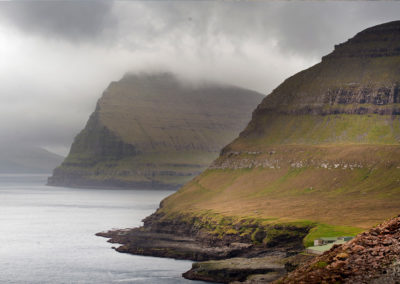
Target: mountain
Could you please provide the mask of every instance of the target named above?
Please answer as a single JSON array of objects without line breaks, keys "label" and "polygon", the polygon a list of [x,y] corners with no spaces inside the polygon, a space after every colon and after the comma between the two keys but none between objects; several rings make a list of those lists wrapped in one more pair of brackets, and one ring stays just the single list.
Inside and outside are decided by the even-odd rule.
[{"label": "mountain", "polygon": [[336,45],[333,52],[322,58],[321,62],[287,79],[262,101],[253,113],[252,120],[238,138],[224,148],[219,158],[202,174],[185,185],[180,191],[164,200],[158,213],[189,212],[203,212],[208,211],[231,216],[252,216],[277,220],[308,220],[328,225],[367,228],[396,214],[400,204],[400,20],[366,29],[344,43]]},{"label": "mountain", "polygon": [[263,96],[258,93],[237,87],[211,83],[200,83],[186,82],[169,73],[157,73],[153,74],[128,74],[119,81],[111,83],[98,102],[95,112],[91,115],[85,128],[76,136],[68,156],[60,167],[56,168],[48,183],[52,185],[73,186],[97,186],[155,188],[176,188],[192,178],[206,168],[218,155],[221,148],[239,134],[240,130],[249,122],[252,109],[260,102]]},{"label": "mountain", "polygon": [[59,165],[62,161],[63,157],[38,147],[25,146],[17,145],[0,145],[0,173],[50,173],[55,166]]},{"label": "mountain", "polygon": [[[287,79],[262,101],[254,111],[250,122],[238,138],[223,148],[220,155],[207,170],[184,185],[180,190],[163,200],[155,213],[145,219],[143,227],[123,232],[124,237],[119,237],[118,231],[100,234],[124,245],[116,249],[122,252],[199,260],[238,256],[252,256],[278,252],[289,255],[301,251],[318,237],[352,236],[378,223],[397,215],[400,203],[400,20],[365,29],[347,41],[336,46],[333,52],[322,58],[321,62]],[[177,233],[181,239],[186,238],[200,247],[176,245]]]}]

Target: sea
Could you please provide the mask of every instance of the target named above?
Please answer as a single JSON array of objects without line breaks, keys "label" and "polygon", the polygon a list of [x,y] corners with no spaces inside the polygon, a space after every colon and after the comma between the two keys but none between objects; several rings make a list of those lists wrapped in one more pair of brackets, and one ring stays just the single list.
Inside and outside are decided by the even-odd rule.
[{"label": "sea", "polygon": [[105,238],[95,236],[95,233],[114,228],[124,228],[140,226],[142,219],[155,211],[162,199],[173,193],[172,191],[150,190],[89,189],[55,187],[45,186],[47,175],[33,175],[5,174],[0,176],[0,283],[75,283],[137,283],[171,283],[175,284],[186,283],[199,283],[182,278],[181,274],[191,268],[192,262],[170,259],[140,256],[119,253],[111,248],[117,244],[109,244]]}]

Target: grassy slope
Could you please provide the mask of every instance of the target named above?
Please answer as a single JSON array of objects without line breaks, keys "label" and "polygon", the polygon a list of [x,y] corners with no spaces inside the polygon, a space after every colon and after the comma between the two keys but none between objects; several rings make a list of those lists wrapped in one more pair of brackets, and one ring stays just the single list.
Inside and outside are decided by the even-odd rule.
[{"label": "grassy slope", "polygon": [[[217,159],[216,164],[221,164],[225,162],[238,164],[244,159],[255,161],[277,161],[281,168],[277,169],[259,167],[236,169],[210,169],[184,186],[180,191],[164,201],[161,211],[168,214],[172,212],[212,212],[227,216],[241,216],[268,219],[272,222],[305,221],[320,223],[305,240],[308,245],[316,237],[323,236],[352,235],[395,215],[400,205],[400,148],[397,143],[400,129],[398,117],[375,115],[355,115],[341,114],[324,116],[302,115],[278,115],[274,117],[263,117],[263,132],[239,138],[225,148],[226,154]],[[300,169],[290,163],[302,161],[305,166]],[[229,156],[228,152],[242,153],[233,157]],[[322,164],[330,165],[330,169],[322,168]],[[256,151],[256,155],[246,153]],[[343,169],[343,165],[348,165],[348,169]],[[355,165],[352,170],[349,165]]]},{"label": "grassy slope", "polygon": [[[381,221],[397,214],[400,203],[400,151],[397,146],[395,151],[392,146],[371,146],[334,146],[316,147],[311,146],[301,150],[294,146],[284,146],[272,148],[278,153],[286,151],[293,160],[305,157],[314,152],[324,157],[324,162],[357,164],[361,163],[370,164],[370,167],[350,169],[336,168],[327,169],[311,166],[300,168],[295,168],[282,164],[281,169],[273,169],[260,167],[249,169],[220,169],[208,170],[187,184],[175,194],[164,200],[163,206],[160,211],[172,216],[176,213],[198,214],[208,212],[217,213],[223,216],[233,216],[245,218],[267,219],[271,223],[304,222],[319,223],[318,227],[312,230],[306,241],[308,245],[315,237],[322,236],[352,235]],[[304,151],[301,157],[294,157],[300,151]],[[365,156],[359,156],[360,153],[370,153]],[[291,147],[296,148],[293,154]]]},{"label": "grassy slope", "polygon": [[[400,120],[399,116],[370,114],[362,115],[341,114],[331,115],[295,115],[269,114],[258,118],[256,128],[260,129],[243,137],[242,136],[227,147],[235,151],[241,151],[252,147],[261,148],[265,145],[282,144],[347,144],[351,143],[364,144],[398,144],[400,140]],[[264,127],[257,127],[261,125]]]}]

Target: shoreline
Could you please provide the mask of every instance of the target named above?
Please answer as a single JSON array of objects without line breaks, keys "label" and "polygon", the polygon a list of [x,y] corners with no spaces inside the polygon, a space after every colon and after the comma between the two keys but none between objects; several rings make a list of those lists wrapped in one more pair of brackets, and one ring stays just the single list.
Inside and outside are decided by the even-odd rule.
[{"label": "shoreline", "polygon": [[177,191],[181,186],[182,185],[176,186],[147,186],[149,185],[141,186],[137,185],[133,186],[121,186],[93,185],[80,185],[58,184],[52,184],[48,182],[44,185],[51,187],[55,187],[72,188],[77,189],[75,188],[88,189],[97,189],[128,190],[143,190],[160,191],[164,190],[169,191]]},{"label": "shoreline", "polygon": [[[249,229],[253,233],[247,234],[230,232],[229,234],[219,235],[214,233],[221,225],[217,224],[214,226],[201,217],[183,215],[168,218],[157,212],[143,220],[144,226],[130,229],[120,229],[97,233],[96,236],[108,238],[108,242],[120,245],[112,248],[118,252],[139,255],[197,261],[192,266],[191,270],[183,273],[183,277],[193,280],[200,280],[214,282],[227,283],[231,281],[245,281],[249,275],[268,273],[270,279],[277,279],[283,276],[303,262],[314,256],[301,256],[300,262],[298,256],[304,249],[302,241],[304,237],[308,232],[310,227],[281,226],[280,230],[277,234],[277,225],[266,226],[258,223],[254,220],[247,220],[243,222],[226,224],[223,226],[241,226],[241,230]],[[269,243],[264,241],[268,231],[273,231],[276,239],[270,239]]]}]

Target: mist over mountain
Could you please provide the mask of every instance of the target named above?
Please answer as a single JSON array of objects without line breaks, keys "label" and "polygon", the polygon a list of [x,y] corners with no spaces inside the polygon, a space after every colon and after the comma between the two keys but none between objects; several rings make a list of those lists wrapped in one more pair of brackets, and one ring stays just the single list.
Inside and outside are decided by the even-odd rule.
[{"label": "mist over mountain", "polygon": [[203,170],[216,158],[224,144],[236,137],[250,119],[251,112],[264,96],[259,93],[241,88],[218,83],[193,81],[177,77],[171,73],[143,73],[126,75],[120,81],[111,83],[99,100],[95,111],[90,117],[85,129],[76,136],[69,155],[49,180],[49,185],[131,187],[142,188],[176,188],[192,178]]},{"label": "mist over mountain", "polygon": [[334,44],[369,26],[398,18],[400,3],[393,1],[321,1],[300,2],[294,1],[215,1],[53,1],[0,1],[0,41],[2,58],[0,68],[0,134],[0,139],[13,143],[20,141],[29,141],[32,145],[45,148],[66,156],[76,133],[80,131],[94,108],[99,95],[107,86],[109,82],[117,80],[127,72],[151,72],[166,70],[193,78],[202,78],[240,86],[267,94],[284,79],[318,62],[321,56],[330,52]]},{"label": "mist over mountain", "polygon": [[50,152],[46,150],[41,148],[24,145],[0,145],[0,173],[42,173],[46,174],[51,173],[55,166],[59,165],[63,161],[64,157]]}]

